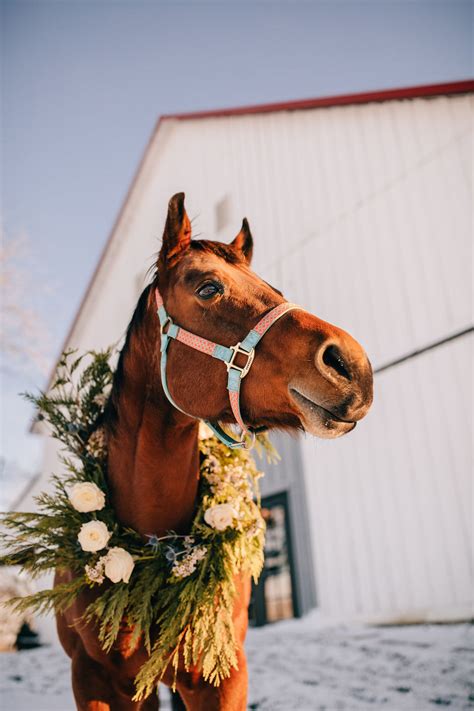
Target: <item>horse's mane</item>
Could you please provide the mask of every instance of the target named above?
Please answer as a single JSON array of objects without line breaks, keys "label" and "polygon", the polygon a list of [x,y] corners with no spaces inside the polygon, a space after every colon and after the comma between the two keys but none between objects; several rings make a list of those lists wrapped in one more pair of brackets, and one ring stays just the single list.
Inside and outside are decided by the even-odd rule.
[{"label": "horse's mane", "polygon": [[135,346],[145,349],[145,342],[141,328],[148,306],[149,294],[155,283],[155,278],[152,283],[148,284],[143,291],[140,296],[127,329],[124,344],[121,350],[115,372],[113,382],[112,390],[104,414],[103,423],[113,430],[118,421],[118,404],[124,381],[124,363],[125,357],[129,349],[132,333],[135,338]]}]

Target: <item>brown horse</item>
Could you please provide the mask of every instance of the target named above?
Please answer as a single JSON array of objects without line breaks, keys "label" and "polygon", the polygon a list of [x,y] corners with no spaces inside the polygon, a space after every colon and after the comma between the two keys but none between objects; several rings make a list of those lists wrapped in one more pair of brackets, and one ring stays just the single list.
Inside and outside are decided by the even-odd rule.
[{"label": "brown horse", "polygon": [[[141,295],[120,357],[106,419],[108,439],[108,477],[113,502],[119,521],[144,535],[151,532],[163,534],[168,530],[186,534],[192,521],[198,485],[198,420],[175,409],[165,395],[160,378],[160,332],[154,293],[158,284],[166,309],[175,322],[195,334],[228,346],[235,344],[269,311],[285,301],[281,293],[253,273],[249,267],[253,242],[246,220],[236,238],[228,245],[210,241],[191,240],[191,226],[184,207],[184,194],[177,194],[171,199],[154,281]],[[352,430],[367,411],[372,401],[372,370],[362,347],[344,331],[302,310],[292,310],[279,320],[257,346],[254,363],[242,385],[241,406],[244,421],[248,426],[300,430],[323,437],[337,437]],[[58,620],[59,638],[72,660],[72,684],[79,711],[150,711],[158,709],[158,698],[154,695],[143,701],[132,702],[135,677],[146,658],[146,650],[140,643],[132,650],[128,644],[131,632],[125,623],[110,654],[102,652],[94,625],[83,626],[78,620],[95,593],[93,589],[79,598]],[[214,422],[234,422],[226,390],[227,376],[224,364],[176,340],[169,348],[167,377],[170,393],[179,407],[197,417]],[[195,711],[242,711],[246,708],[247,672],[244,648],[251,580],[242,576],[237,582],[234,622],[238,648],[238,668],[217,688],[204,681],[198,669],[178,672],[177,687],[187,709]],[[170,683],[171,674],[165,674],[164,683]]]}]

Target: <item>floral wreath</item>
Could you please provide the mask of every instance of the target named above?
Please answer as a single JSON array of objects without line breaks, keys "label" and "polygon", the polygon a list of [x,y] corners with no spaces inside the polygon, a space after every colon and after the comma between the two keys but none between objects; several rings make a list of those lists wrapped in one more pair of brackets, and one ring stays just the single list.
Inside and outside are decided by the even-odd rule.
[{"label": "floral wreath", "polygon": [[[209,429],[200,425],[200,479],[195,515],[188,535],[183,536],[171,531],[160,537],[150,531],[146,541],[135,531],[120,524],[110,503],[106,473],[106,443],[104,431],[99,427],[113,379],[110,350],[76,357],[74,350],[65,352],[59,361],[56,379],[48,393],[26,396],[38,409],[38,418],[50,424],[51,436],[63,444],[65,475],[52,477],[52,492],[36,496],[38,511],[33,513],[15,512],[4,515],[2,538],[7,550],[0,563],[20,566],[34,578],[53,570],[70,570],[75,574],[71,581],[9,602],[20,612],[28,609],[36,612],[63,611],[87,588],[97,588],[98,594],[85,610],[84,621],[98,621],[99,638],[105,651],[110,650],[119,632],[122,618],[133,628],[130,648],[142,639],[150,656],[136,677],[136,700],[148,697],[170,664],[176,673],[181,658],[186,669],[197,666],[205,679],[216,686],[237,666],[236,646],[231,616],[235,593],[234,576],[241,572],[250,573],[256,582],[262,569],[265,525],[260,510],[258,480],[261,475],[247,450],[229,448],[217,440]],[[265,449],[269,459],[278,457],[265,435],[258,435],[256,445],[260,455]],[[160,634],[156,641],[152,641],[152,629],[159,626]]]}]

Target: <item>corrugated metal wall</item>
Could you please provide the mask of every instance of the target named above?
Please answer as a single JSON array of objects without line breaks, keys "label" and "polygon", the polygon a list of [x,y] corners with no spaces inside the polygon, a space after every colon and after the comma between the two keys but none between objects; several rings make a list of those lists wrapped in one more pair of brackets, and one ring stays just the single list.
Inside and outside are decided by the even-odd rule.
[{"label": "corrugated metal wall", "polygon": [[472,338],[468,335],[381,374],[376,379],[376,397],[372,412],[351,436],[338,441],[336,446],[310,439],[305,442],[304,455],[318,575],[318,598],[324,610],[335,617],[389,621],[449,618],[468,614],[472,600],[472,575],[471,571],[472,521],[469,397],[465,379],[472,366]]},{"label": "corrugated metal wall", "polygon": [[[376,368],[466,328],[470,322],[470,208],[472,96],[419,99],[259,115],[165,122],[155,138],[103,264],[74,330],[72,343],[88,349],[107,344],[121,335],[137,296],[137,287],[158,246],[169,198],[175,191],[186,190],[188,210],[196,230],[207,237],[232,238],[245,214],[249,218],[256,242],[254,269],[312,312],[350,331],[365,346]],[[343,618],[386,619],[429,616],[437,618],[466,614],[471,596],[469,569],[471,534],[467,379],[470,373],[466,336],[415,358],[377,376],[374,410],[349,438],[327,443],[306,439],[302,446],[315,558],[317,597],[326,613]],[[230,224],[216,236],[216,203],[227,197]]]}]

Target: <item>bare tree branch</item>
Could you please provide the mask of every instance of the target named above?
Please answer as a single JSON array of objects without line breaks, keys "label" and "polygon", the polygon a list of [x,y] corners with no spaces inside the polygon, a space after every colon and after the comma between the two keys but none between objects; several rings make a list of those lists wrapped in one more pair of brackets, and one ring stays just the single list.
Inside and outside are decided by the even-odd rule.
[{"label": "bare tree branch", "polygon": [[27,238],[21,235],[7,240],[2,230],[0,237],[0,337],[1,369],[24,372],[33,368],[41,373],[46,373],[50,362],[48,355],[50,342],[49,332],[44,322],[31,304],[33,300],[32,293],[29,288],[34,281],[29,260],[30,256]]}]

